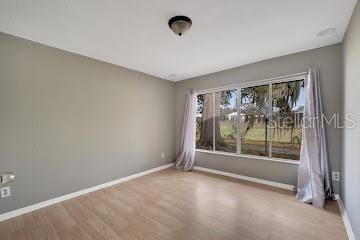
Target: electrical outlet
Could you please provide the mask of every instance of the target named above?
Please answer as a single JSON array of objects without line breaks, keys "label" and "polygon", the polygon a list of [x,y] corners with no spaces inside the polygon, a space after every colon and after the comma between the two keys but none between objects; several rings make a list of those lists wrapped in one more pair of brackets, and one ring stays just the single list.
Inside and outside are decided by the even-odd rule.
[{"label": "electrical outlet", "polygon": [[7,187],[0,188],[0,198],[5,198],[10,196],[11,194],[10,190],[10,186],[5,186]]},{"label": "electrical outlet", "polygon": [[332,177],[333,181],[340,181],[340,172],[333,171],[332,173]]},{"label": "electrical outlet", "polygon": [[161,154],[161,159],[164,159],[165,157],[165,153],[163,151]]}]

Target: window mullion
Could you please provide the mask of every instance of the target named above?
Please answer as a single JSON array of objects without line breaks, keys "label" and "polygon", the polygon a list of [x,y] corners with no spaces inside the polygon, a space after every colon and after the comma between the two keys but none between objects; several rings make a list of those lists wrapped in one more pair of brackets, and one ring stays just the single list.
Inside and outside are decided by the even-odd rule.
[{"label": "window mullion", "polygon": [[215,139],[216,141],[215,130],[215,123],[216,119],[214,118],[216,118],[215,113],[215,92],[211,93],[213,94],[213,151],[216,151],[215,144],[216,146]]},{"label": "window mullion", "polygon": [[269,86],[269,118],[268,130],[270,130],[268,135],[269,137],[269,156],[271,159],[272,155],[272,126],[271,128],[272,120],[272,116],[273,102],[272,87],[272,83],[270,83]]},{"label": "window mullion", "polygon": [[237,125],[236,123],[237,131],[237,153],[240,154],[241,154],[241,121],[241,88],[237,88]]}]

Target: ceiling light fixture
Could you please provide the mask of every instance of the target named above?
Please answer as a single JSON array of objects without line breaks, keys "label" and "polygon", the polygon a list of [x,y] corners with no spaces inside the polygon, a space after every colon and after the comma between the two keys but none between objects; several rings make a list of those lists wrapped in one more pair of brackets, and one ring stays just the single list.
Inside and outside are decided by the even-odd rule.
[{"label": "ceiling light fixture", "polygon": [[192,24],[192,20],[188,17],[184,16],[173,16],[168,22],[169,27],[170,27],[175,34],[181,36],[187,32],[190,28]]},{"label": "ceiling light fixture", "polygon": [[321,36],[328,36],[333,34],[334,32],[335,34],[336,28],[328,28],[326,29],[325,29],[321,31],[316,35]]}]

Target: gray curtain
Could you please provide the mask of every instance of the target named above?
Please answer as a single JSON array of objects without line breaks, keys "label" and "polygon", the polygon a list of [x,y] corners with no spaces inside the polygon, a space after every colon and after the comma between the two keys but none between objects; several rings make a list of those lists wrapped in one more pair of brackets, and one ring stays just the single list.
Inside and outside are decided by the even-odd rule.
[{"label": "gray curtain", "polygon": [[316,67],[310,67],[307,78],[305,81],[305,104],[302,135],[302,141],[298,174],[297,194],[296,197],[300,200],[307,203],[312,203],[314,206],[322,208],[327,197],[333,197],[333,190],[331,180],[330,168],[328,159],[327,148],[323,117],[323,111],[321,99],[319,72]]},{"label": "gray curtain", "polygon": [[194,166],[195,154],[195,147],[196,125],[196,118],[197,96],[196,91],[192,90],[187,93],[186,100],[185,109],[183,123],[181,144],[180,148],[180,152],[175,162],[175,167],[180,170],[187,171],[192,170]]}]

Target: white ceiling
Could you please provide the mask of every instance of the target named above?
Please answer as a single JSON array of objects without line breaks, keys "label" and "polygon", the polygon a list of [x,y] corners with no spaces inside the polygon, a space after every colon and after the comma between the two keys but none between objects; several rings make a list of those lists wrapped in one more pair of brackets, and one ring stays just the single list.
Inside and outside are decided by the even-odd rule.
[{"label": "white ceiling", "polygon": [[[38,0],[0,0],[0,31],[58,48],[160,77],[165,79],[177,81],[242,65],[257,61],[341,42],[346,28],[357,0],[179,0]],[[193,19],[193,27],[181,38],[172,33],[167,24],[169,18],[181,14]],[[318,37],[318,32],[328,28],[336,28],[334,35]]]}]

